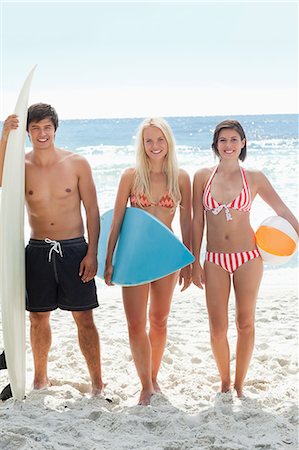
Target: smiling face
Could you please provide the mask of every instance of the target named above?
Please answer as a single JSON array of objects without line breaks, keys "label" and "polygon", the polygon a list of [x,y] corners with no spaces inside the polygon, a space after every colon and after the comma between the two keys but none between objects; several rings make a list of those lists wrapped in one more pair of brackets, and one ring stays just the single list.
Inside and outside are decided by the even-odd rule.
[{"label": "smiling face", "polygon": [[217,148],[220,158],[238,159],[240,155],[241,151],[245,144],[246,140],[241,138],[240,134],[234,129],[227,128],[221,130],[217,142]]},{"label": "smiling face", "polygon": [[151,159],[159,160],[165,158],[167,154],[168,150],[168,144],[164,134],[160,129],[154,126],[149,126],[144,129],[143,134],[143,142],[145,151],[147,156]]},{"label": "smiling face", "polygon": [[30,122],[28,128],[28,132],[34,149],[46,149],[54,145],[55,133],[55,128],[53,123],[50,118],[46,118],[42,120],[37,122]]},{"label": "smiling face", "polygon": [[[215,128],[213,136],[212,149],[218,158],[223,158],[220,154],[220,147],[223,151],[225,143],[228,145],[229,143],[233,146],[237,145],[237,141],[241,141],[241,148],[239,154],[239,160],[244,161],[247,153],[246,136],[244,130],[242,126],[238,121],[234,120],[227,119],[219,123]],[[230,151],[228,147],[224,153],[228,158],[230,154],[234,156],[236,152],[231,150],[236,147],[232,147]],[[221,142],[219,141],[221,136]]]}]

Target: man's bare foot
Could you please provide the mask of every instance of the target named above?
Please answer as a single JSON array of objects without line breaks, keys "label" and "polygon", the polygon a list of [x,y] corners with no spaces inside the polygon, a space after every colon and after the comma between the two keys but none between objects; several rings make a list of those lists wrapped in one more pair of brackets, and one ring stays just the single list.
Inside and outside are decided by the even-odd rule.
[{"label": "man's bare foot", "polygon": [[157,381],[155,380],[156,381],[152,381],[153,386],[155,393],[161,393],[161,389]]},{"label": "man's bare foot", "polygon": [[104,394],[104,385],[101,386],[103,387],[94,387],[93,386],[92,391],[91,393],[93,397],[95,397],[100,396]]},{"label": "man's bare foot", "polygon": [[152,396],[154,393],[155,392],[146,390],[143,389],[140,394],[138,405],[145,406],[146,406],[150,405],[150,401]]},{"label": "man's bare foot", "polygon": [[36,390],[40,390],[45,389],[51,386],[51,383],[48,378],[45,380],[34,380],[33,385],[33,389]]}]

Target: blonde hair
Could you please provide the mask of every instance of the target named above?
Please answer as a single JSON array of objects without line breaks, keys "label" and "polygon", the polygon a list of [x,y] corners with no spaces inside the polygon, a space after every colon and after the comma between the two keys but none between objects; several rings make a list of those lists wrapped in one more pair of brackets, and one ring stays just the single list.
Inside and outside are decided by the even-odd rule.
[{"label": "blonde hair", "polygon": [[145,194],[151,203],[152,202],[150,174],[151,166],[150,160],[146,153],[144,145],[144,130],[149,127],[155,127],[161,130],[168,144],[168,150],[163,163],[163,171],[166,175],[167,179],[167,190],[175,205],[175,207],[179,205],[181,201],[181,196],[178,179],[179,171],[176,153],[175,150],[175,140],[171,128],[165,119],[161,118],[147,118],[140,124],[136,139],[136,162],[135,179],[133,187],[133,192],[136,196],[137,202],[139,205],[139,196]]}]

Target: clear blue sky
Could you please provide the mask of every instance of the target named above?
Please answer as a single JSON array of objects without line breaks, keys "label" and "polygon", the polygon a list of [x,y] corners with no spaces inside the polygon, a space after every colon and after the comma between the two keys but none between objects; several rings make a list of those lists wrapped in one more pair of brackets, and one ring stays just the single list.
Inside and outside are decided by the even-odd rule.
[{"label": "clear blue sky", "polygon": [[298,59],[298,4],[294,2],[61,2],[24,2],[1,1],[1,120],[13,109],[18,92],[27,74],[33,65],[38,65],[33,81],[30,102],[43,101],[53,104],[62,118],[129,117],[156,115],[200,115],[274,113],[297,113],[298,81],[297,75]]}]

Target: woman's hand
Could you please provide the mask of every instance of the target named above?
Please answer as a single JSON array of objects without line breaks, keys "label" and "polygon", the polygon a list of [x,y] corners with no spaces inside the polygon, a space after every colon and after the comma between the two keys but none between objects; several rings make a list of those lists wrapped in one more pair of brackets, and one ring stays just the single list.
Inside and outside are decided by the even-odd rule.
[{"label": "woman's hand", "polygon": [[194,284],[201,289],[203,289],[203,286],[205,282],[204,277],[204,273],[203,269],[199,263],[194,263],[192,266],[192,280],[193,284]]},{"label": "woman's hand", "polygon": [[183,284],[181,291],[181,292],[187,289],[190,285],[192,280],[191,277],[191,265],[188,265],[180,270],[179,279],[179,285],[181,285]]},{"label": "woman's hand", "polygon": [[105,270],[104,273],[104,278],[105,282],[108,286],[112,286],[114,285],[111,280],[112,280],[113,271],[113,267],[112,264],[106,264]]}]

